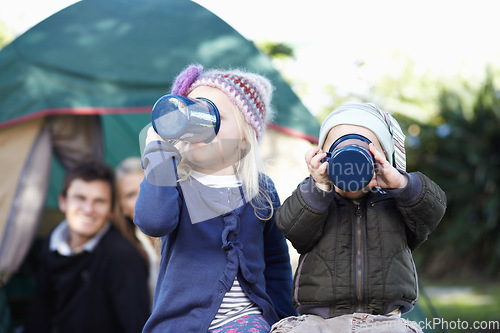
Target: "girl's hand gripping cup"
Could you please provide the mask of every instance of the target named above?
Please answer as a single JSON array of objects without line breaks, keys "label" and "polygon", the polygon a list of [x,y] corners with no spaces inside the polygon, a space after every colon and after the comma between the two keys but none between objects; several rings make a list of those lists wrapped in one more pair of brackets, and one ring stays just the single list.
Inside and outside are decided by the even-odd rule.
[{"label": "girl's hand gripping cup", "polygon": [[152,111],[152,125],[155,131],[165,140],[187,141],[191,143],[203,142],[208,143],[212,141],[218,133],[220,125],[220,115],[218,110],[214,103],[207,99],[203,98],[198,98],[194,99],[173,94],[169,94],[161,97],[155,104]]}]

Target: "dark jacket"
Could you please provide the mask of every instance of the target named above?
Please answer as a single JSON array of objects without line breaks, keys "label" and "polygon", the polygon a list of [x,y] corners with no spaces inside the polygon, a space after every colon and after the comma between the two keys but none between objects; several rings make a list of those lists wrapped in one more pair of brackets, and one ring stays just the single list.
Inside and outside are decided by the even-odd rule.
[{"label": "dark jacket", "polygon": [[146,262],[136,249],[112,227],[104,235],[92,252],[84,252],[71,256],[64,256],[49,250],[50,237],[48,237],[42,248],[36,291],[26,319],[25,332],[42,333],[46,332],[97,333],[135,333],[140,332],[149,315],[149,293],[147,285],[148,269]]},{"label": "dark jacket", "polygon": [[427,239],[428,235],[438,224],[445,212],[446,204],[446,196],[439,186],[421,173],[409,173],[409,184],[403,189],[369,192],[359,204],[344,198],[334,192],[323,192],[316,187],[312,179],[306,178],[278,210],[276,220],[277,225],[301,255],[294,282],[293,300],[298,312],[302,314],[308,313],[320,315],[326,318],[357,312],[376,314],[386,314],[398,308],[403,312],[410,311],[418,296],[417,276],[411,252]]}]

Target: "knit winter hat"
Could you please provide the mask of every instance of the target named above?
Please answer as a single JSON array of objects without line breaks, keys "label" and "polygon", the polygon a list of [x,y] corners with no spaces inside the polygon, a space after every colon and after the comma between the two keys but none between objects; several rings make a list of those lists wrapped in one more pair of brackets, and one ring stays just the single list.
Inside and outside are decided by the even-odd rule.
[{"label": "knit winter hat", "polygon": [[242,113],[247,123],[253,127],[256,133],[257,140],[260,141],[267,124],[271,120],[272,111],[270,107],[272,97],[273,87],[269,80],[262,76],[257,74],[245,72],[241,70],[229,70],[225,71],[213,69],[203,73],[203,67],[200,65],[190,65],[178,75],[172,86],[171,94],[186,96],[197,87],[202,86],[208,86],[216,88],[220,90],[226,94],[233,104],[235,104]]},{"label": "knit winter hat", "polygon": [[384,112],[372,103],[360,103],[358,104],[346,104],[332,111],[324,121],[321,127],[318,146],[322,147],[329,132],[334,127],[341,124],[355,125],[365,127],[374,133],[384,149],[388,162],[402,170],[406,170],[406,160],[404,143],[405,137],[397,120],[388,113]]}]

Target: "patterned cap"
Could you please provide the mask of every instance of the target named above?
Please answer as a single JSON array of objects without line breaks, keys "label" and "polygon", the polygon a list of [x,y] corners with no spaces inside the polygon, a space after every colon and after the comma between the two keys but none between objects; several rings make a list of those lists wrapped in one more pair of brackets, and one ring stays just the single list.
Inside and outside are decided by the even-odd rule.
[{"label": "patterned cap", "polygon": [[171,93],[183,96],[186,96],[197,87],[202,86],[208,86],[216,88],[220,90],[226,94],[233,104],[235,104],[242,113],[247,123],[253,127],[256,133],[257,140],[260,141],[262,137],[267,124],[271,118],[272,112],[270,107],[273,89],[273,87],[269,80],[260,75],[239,70],[210,70],[204,73],[202,65],[191,65],[181,72],[174,82]]},{"label": "patterned cap", "polygon": [[337,125],[344,124],[355,125],[364,127],[372,131],[376,136],[385,152],[388,162],[397,168],[402,170],[406,170],[406,155],[404,142],[405,137],[397,120],[388,113],[383,111],[375,105],[371,103],[355,103],[353,104],[347,104],[340,107],[331,112],[323,122],[320,130],[319,143],[319,147],[322,147],[330,130]]}]

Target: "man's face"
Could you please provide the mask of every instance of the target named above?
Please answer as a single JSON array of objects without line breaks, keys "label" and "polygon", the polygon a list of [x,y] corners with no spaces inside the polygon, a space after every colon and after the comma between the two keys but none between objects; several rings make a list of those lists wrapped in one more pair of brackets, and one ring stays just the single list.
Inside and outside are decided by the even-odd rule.
[{"label": "man's face", "polygon": [[96,235],[105,225],[107,221],[111,218],[112,210],[112,190],[110,184],[104,180],[85,181],[81,179],[74,179],[71,183],[68,189],[66,197],[60,196],[59,201],[60,210],[66,215],[66,219],[69,225],[71,241],[76,241],[81,245]]}]

